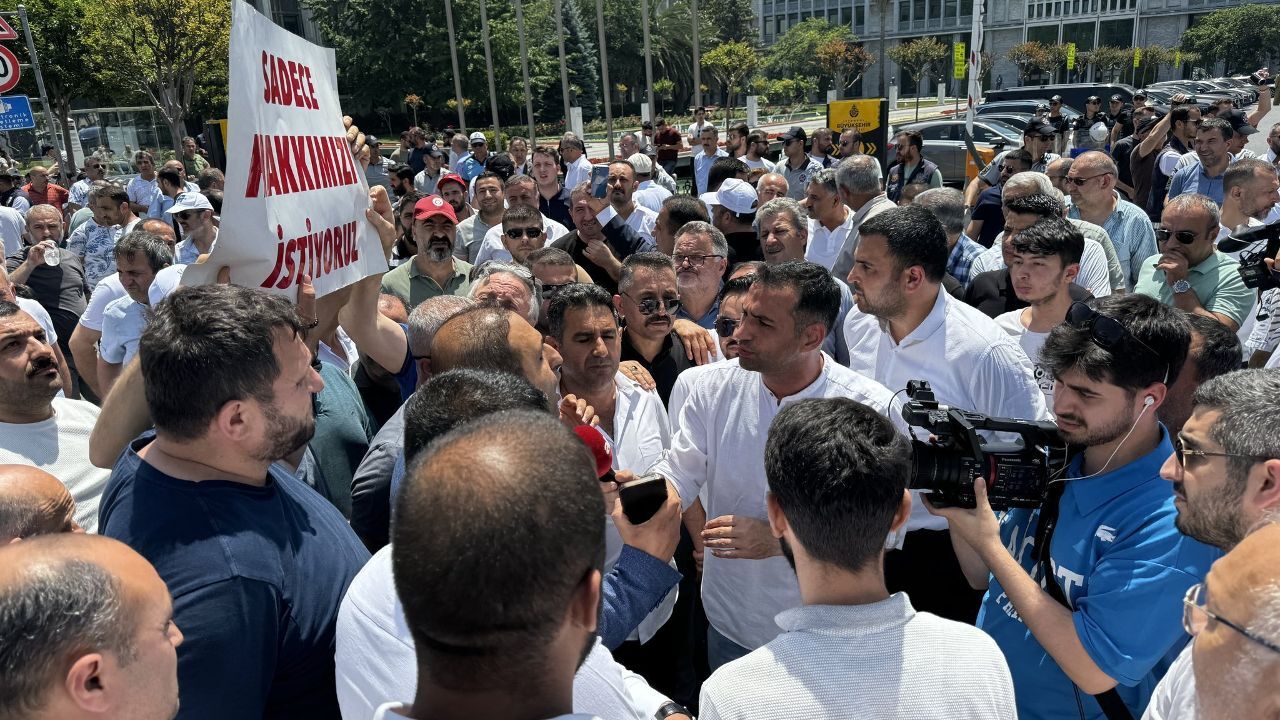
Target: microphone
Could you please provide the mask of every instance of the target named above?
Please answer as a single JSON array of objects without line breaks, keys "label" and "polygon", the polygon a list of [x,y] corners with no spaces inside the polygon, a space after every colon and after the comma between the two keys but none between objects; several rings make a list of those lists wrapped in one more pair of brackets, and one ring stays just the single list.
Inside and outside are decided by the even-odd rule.
[{"label": "microphone", "polygon": [[590,452],[595,462],[595,468],[598,478],[602,481],[614,481],[614,473],[612,468],[614,456],[612,442],[602,431],[595,427],[587,425],[578,425],[573,428],[574,434],[580,439]]}]

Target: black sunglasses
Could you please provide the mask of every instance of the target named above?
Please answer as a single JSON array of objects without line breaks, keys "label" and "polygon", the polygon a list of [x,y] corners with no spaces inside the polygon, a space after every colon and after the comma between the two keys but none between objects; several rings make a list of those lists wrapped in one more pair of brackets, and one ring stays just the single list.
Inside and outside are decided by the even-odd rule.
[{"label": "black sunglasses", "polygon": [[1175,232],[1164,228],[1156,229],[1156,238],[1159,243],[1165,243],[1169,241],[1171,237],[1176,238],[1180,243],[1187,244],[1192,244],[1197,240],[1197,236],[1195,232],[1188,230],[1183,230]]},{"label": "black sunglasses", "polygon": [[511,239],[517,239],[523,237],[534,239],[543,236],[543,229],[540,227],[529,227],[527,228],[510,228],[505,231],[506,236]]},{"label": "black sunglasses", "polygon": [[636,300],[629,295],[626,296],[635,302],[640,313],[645,316],[650,316],[658,311],[660,307],[664,309],[667,314],[671,315],[678,311],[681,305],[680,299],[674,298],[666,298],[661,300],[654,298],[646,298],[642,300]]},{"label": "black sunglasses", "polygon": [[715,320],[714,328],[718,336],[722,338],[727,338],[733,335],[740,323],[740,320],[727,317],[720,317]]},{"label": "black sunglasses", "polygon": [[[1120,322],[1115,319],[1097,312],[1090,306],[1081,301],[1075,301],[1068,310],[1066,321],[1071,327],[1089,332],[1093,342],[1103,349],[1112,352],[1121,351],[1129,341],[1149,352],[1157,361],[1163,361],[1161,355],[1126,329]],[[1169,367],[1166,363],[1165,381],[1167,385]]]}]

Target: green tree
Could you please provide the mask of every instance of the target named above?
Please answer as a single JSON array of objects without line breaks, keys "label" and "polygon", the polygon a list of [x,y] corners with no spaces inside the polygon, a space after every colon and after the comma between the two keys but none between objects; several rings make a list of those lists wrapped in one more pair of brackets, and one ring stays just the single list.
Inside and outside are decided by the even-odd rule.
[{"label": "green tree", "polygon": [[1216,11],[1200,17],[1182,35],[1181,49],[1185,52],[1196,53],[1201,60],[1207,62],[1224,61],[1228,73],[1251,73],[1274,57],[1280,45],[1280,4],[1243,4],[1236,7]]},{"label": "green tree", "polygon": [[1059,72],[1065,69],[1069,49],[1066,44],[1044,45],[1044,52],[1037,69],[1042,73],[1049,73],[1052,83],[1057,81]]},{"label": "green tree", "polygon": [[[562,6],[565,37],[566,59],[570,84],[579,89],[575,104],[583,108],[584,121],[601,116],[599,55],[595,46],[594,35],[595,23],[586,26],[575,0],[563,0]],[[552,56],[558,59],[555,41],[553,37],[549,43]]]},{"label": "green tree", "polygon": [[1122,48],[1111,46],[1100,46],[1082,54],[1076,60],[1083,65],[1093,66],[1096,82],[1110,82],[1115,81],[1119,74],[1127,67],[1132,67],[1132,49]]},{"label": "green tree", "polygon": [[925,37],[909,42],[900,44],[888,50],[889,57],[917,81],[916,106],[916,120],[919,118],[920,91],[926,78],[937,78],[941,72],[942,62],[950,56],[949,47],[932,37]]},{"label": "green tree", "polygon": [[732,115],[734,93],[742,91],[744,80],[754,74],[758,61],[756,51],[747,43],[740,41],[730,41],[722,43],[702,55],[702,64],[720,79],[726,90],[728,98],[725,123],[728,124]]},{"label": "green tree", "polygon": [[831,77],[832,89],[842,93],[857,82],[869,67],[876,62],[876,57],[860,45],[845,38],[831,38],[817,48],[817,61],[827,75]]},{"label": "green tree", "polygon": [[1004,56],[1018,68],[1019,84],[1025,84],[1033,72],[1037,71],[1046,62],[1047,52],[1045,45],[1034,40],[1013,45]]},{"label": "green tree", "polygon": [[657,111],[658,116],[662,114],[662,100],[670,100],[675,88],[675,82],[669,78],[662,78],[654,81],[653,89],[658,106]]},{"label": "green tree", "polygon": [[763,68],[769,77],[777,79],[796,77],[824,77],[824,72],[818,58],[818,49],[830,40],[849,39],[847,28],[833,26],[824,19],[818,18],[811,18],[792,27],[773,44],[763,64]]},{"label": "green tree", "polygon": [[724,42],[746,42],[753,45],[756,35],[751,27],[754,16],[751,0],[701,0],[699,4],[700,13],[709,19],[715,29],[715,37]]},{"label": "green tree", "polygon": [[1173,59],[1173,51],[1169,48],[1157,45],[1152,45],[1143,48],[1140,66],[1138,70],[1138,87],[1142,87],[1148,83],[1158,81],[1159,67],[1171,64]]},{"label": "green tree", "polygon": [[81,47],[102,58],[113,79],[122,84],[131,83],[149,97],[170,129],[175,150],[180,148],[198,76],[207,76],[213,67],[226,66],[230,20],[230,4],[197,0],[99,0],[87,6],[85,35]]}]

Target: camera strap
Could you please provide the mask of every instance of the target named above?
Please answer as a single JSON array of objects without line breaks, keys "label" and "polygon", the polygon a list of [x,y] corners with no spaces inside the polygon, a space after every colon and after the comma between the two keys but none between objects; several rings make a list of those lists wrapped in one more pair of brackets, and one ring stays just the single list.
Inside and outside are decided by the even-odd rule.
[{"label": "camera strap", "polygon": [[[1036,539],[1033,551],[1033,558],[1041,569],[1046,592],[1057,602],[1071,611],[1073,610],[1057,581],[1052,571],[1050,560],[1050,547],[1059,516],[1060,504],[1066,486],[1066,482],[1057,482],[1049,486],[1044,504],[1041,508],[1036,530]],[[1102,693],[1093,696],[1108,720],[1134,720],[1132,715],[1114,687]]]}]

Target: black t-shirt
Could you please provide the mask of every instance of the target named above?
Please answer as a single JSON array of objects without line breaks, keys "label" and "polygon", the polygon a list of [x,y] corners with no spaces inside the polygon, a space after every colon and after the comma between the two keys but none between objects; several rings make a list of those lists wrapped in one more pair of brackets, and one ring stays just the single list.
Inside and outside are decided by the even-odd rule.
[{"label": "black t-shirt", "polygon": [[980,195],[977,204],[972,212],[972,219],[982,221],[982,226],[978,237],[973,240],[990,249],[996,236],[1004,230],[1005,221],[1002,209],[1002,186],[997,185],[983,191]]},{"label": "black t-shirt", "polygon": [[687,358],[685,348],[677,335],[673,332],[669,333],[661,349],[651,362],[645,359],[631,344],[629,334],[623,331],[621,343],[621,361],[636,361],[653,376],[657,391],[664,404],[668,403],[670,395],[679,374],[690,367],[694,367],[695,363]]},{"label": "black t-shirt", "polygon": [[576,226],[570,212],[570,190],[561,187],[560,192],[556,195],[549,199],[545,197],[539,192],[539,209],[543,216],[564,225],[569,230],[575,230]]},{"label": "black t-shirt", "polygon": [[[1010,311],[1027,307],[1030,304],[1018,299],[1012,287],[1009,268],[1002,268],[978,274],[972,279],[964,297],[964,301],[990,317],[994,318]],[[1092,296],[1086,289],[1072,282],[1068,288],[1070,297],[1074,300],[1086,300]]]},{"label": "black t-shirt", "polygon": [[1067,117],[1060,115],[1056,116],[1050,115],[1045,117],[1048,122],[1053,125],[1056,133],[1060,135],[1065,133],[1068,129],[1069,122]]},{"label": "black t-shirt", "polygon": [[1092,126],[1098,122],[1102,122],[1109,128],[1114,124],[1114,120],[1104,111],[1098,111],[1091,119],[1086,114],[1082,114],[1075,119],[1072,124],[1072,129],[1088,131]]},{"label": "black t-shirt", "polygon": [[1130,160],[1137,139],[1131,134],[1120,139],[1112,146],[1111,153],[1118,169],[1118,180],[1127,185],[1133,186],[1133,178]]}]

